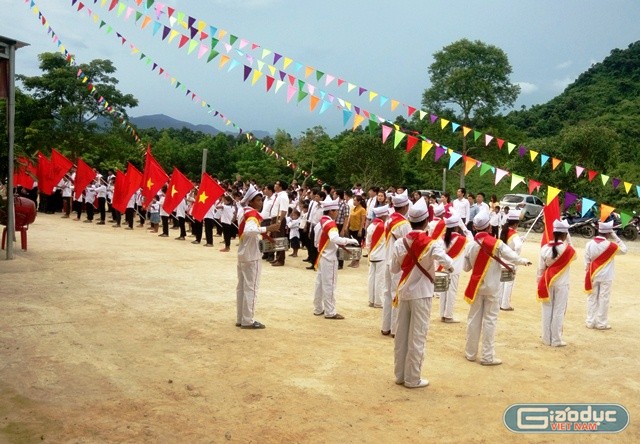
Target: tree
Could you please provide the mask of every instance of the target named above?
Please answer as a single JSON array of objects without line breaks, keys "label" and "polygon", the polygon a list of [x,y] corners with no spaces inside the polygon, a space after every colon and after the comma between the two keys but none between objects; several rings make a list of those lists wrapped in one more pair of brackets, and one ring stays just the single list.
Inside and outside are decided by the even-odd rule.
[{"label": "tree", "polygon": [[98,59],[78,66],[71,66],[61,53],[43,53],[39,55],[40,63],[39,68],[45,73],[40,76],[17,76],[26,90],[31,92],[32,97],[37,103],[40,113],[34,116],[26,130],[24,143],[31,145],[33,149],[54,146],[71,154],[73,160],[92,148],[89,144],[93,134],[100,131],[95,121],[98,116],[104,116],[111,120],[111,116],[104,102],[98,103],[95,96],[77,75],[78,67],[85,74],[97,91],[108,103],[110,108],[117,111],[126,118],[126,108],[136,106],[138,102],[132,95],[121,93],[116,87],[118,80],[111,76],[116,70],[111,61]]},{"label": "tree", "polygon": [[[447,46],[434,54],[434,61],[429,68],[431,87],[426,89],[423,95],[423,106],[436,112],[448,111],[459,115],[459,119],[463,125],[476,126],[497,113],[501,107],[512,107],[520,92],[520,87],[511,83],[509,79],[512,69],[506,54],[500,48],[477,41],[472,42],[467,39],[462,39]],[[466,138],[463,138],[463,154],[467,154]],[[464,175],[460,174],[460,184],[464,187]],[[455,109],[447,108],[447,105],[454,105]]]},{"label": "tree", "polygon": [[337,168],[337,175],[338,185],[349,187],[356,183],[360,183],[364,190],[373,185],[399,184],[402,178],[402,160],[403,154],[401,150],[395,150],[388,145],[383,145],[380,138],[362,132],[346,135],[339,143],[339,150]]}]

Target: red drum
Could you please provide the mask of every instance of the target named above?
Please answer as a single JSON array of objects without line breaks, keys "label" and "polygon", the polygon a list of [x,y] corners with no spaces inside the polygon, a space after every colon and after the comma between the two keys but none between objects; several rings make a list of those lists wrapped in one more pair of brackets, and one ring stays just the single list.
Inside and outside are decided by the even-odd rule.
[{"label": "red drum", "polygon": [[36,209],[35,203],[31,200],[27,198],[23,197],[15,197],[15,226],[17,230],[34,222],[37,214]]}]

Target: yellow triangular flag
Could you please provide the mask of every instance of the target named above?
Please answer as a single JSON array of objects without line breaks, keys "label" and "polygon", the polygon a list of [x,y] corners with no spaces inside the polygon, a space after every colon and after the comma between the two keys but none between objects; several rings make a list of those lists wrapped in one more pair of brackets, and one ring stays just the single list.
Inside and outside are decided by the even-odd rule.
[{"label": "yellow triangular flag", "polygon": [[378,93],[371,91],[369,91],[369,97],[370,103],[377,95],[378,97]]},{"label": "yellow triangular flag", "polygon": [[293,60],[291,58],[285,57],[284,59],[283,66],[285,70],[290,64],[291,64]]},{"label": "yellow triangular flag", "polygon": [[536,151],[531,150],[529,151],[530,155],[531,161],[534,161],[537,156],[539,153]]},{"label": "yellow triangular flag", "polygon": [[629,193],[629,192],[631,188],[632,184],[628,182],[624,182],[624,186],[627,193]]},{"label": "yellow triangular flag", "polygon": [[422,120],[427,116],[427,113],[425,111],[421,110],[419,110],[419,119]]},{"label": "yellow triangular flag", "polygon": [[463,137],[467,137],[466,136],[471,130],[472,129],[464,126],[463,127]]},{"label": "yellow triangular flag", "polygon": [[179,34],[179,32],[175,30],[171,30],[169,36],[168,43],[171,43],[174,38]]},{"label": "yellow triangular flag", "polygon": [[425,141],[422,141],[421,144],[421,160],[424,159],[425,155],[430,151],[433,146],[433,144]]},{"label": "yellow triangular flag", "polygon": [[255,85],[255,84],[260,77],[261,77],[263,73],[257,70],[254,70],[252,80],[252,86]]},{"label": "yellow triangular flag", "polygon": [[275,73],[276,67],[272,65],[269,65],[268,67],[271,74],[271,76],[275,76]]},{"label": "yellow triangular flag", "polygon": [[305,69],[305,78],[306,78],[313,73],[314,69],[312,67],[306,66]]},{"label": "yellow triangular flag", "polygon": [[219,29],[218,32],[218,40],[221,40],[227,33],[228,32],[222,29]]},{"label": "yellow triangular flag", "polygon": [[361,115],[357,114],[354,117],[353,131],[354,130],[361,125],[360,124],[365,120],[365,117]]},{"label": "yellow triangular flag", "polygon": [[450,121],[446,119],[441,118],[440,121],[441,125],[441,129],[443,129],[448,125]]},{"label": "yellow triangular flag", "polygon": [[551,202],[557,197],[561,190],[557,188],[550,186],[548,186],[547,197],[546,205],[547,203],[547,205]]},{"label": "yellow triangular flag", "polygon": [[230,58],[230,57],[226,55],[222,55],[219,64],[219,65],[220,70],[225,64],[229,62]]},{"label": "yellow triangular flag", "polygon": [[348,110],[351,111],[352,106],[351,102],[345,101],[345,105]]},{"label": "yellow triangular flag", "polygon": [[399,104],[400,103],[396,100],[392,99],[391,102],[391,110],[394,111],[397,107]]}]

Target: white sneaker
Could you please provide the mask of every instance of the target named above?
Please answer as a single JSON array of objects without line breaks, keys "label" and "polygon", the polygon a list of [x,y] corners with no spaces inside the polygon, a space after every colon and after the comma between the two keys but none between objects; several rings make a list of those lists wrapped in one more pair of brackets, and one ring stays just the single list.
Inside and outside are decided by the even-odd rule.
[{"label": "white sneaker", "polygon": [[596,327],[592,324],[587,323],[586,326],[589,329],[593,329]]},{"label": "white sneaker", "polygon": [[503,362],[499,359],[495,358],[491,361],[481,361],[481,365],[486,366],[492,366],[501,365],[502,363]]},{"label": "white sneaker", "polygon": [[607,324],[608,325],[600,326],[595,327],[599,330],[607,330],[611,329],[611,326]]},{"label": "white sneaker", "polygon": [[562,341],[556,344],[552,344],[553,347],[564,347],[568,344],[566,342]]},{"label": "white sneaker", "polygon": [[405,381],[404,385],[405,387],[410,388],[421,388],[425,387],[429,385],[429,381],[425,379],[420,379],[418,383],[414,385],[408,385]]}]

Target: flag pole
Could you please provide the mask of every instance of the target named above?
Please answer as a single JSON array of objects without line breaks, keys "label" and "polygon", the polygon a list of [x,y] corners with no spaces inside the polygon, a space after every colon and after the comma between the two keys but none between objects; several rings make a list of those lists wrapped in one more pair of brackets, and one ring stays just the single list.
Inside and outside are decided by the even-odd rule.
[{"label": "flag pole", "polygon": [[542,215],[543,215],[544,210],[545,209],[541,210],[530,226],[526,234],[523,236],[522,241],[525,242],[527,238],[533,227],[536,223],[540,217]]}]

